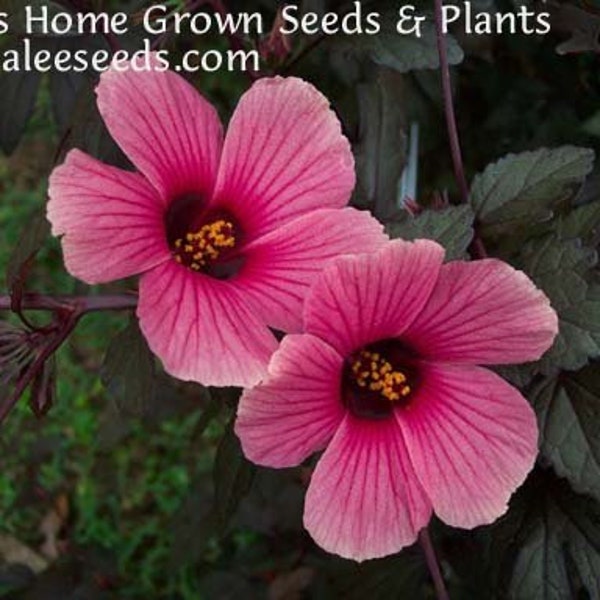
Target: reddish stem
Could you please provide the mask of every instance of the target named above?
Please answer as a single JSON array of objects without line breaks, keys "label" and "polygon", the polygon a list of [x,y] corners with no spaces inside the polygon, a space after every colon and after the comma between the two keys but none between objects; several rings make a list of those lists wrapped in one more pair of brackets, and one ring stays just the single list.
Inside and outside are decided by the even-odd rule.
[{"label": "reddish stem", "polygon": [[[81,315],[91,312],[129,310],[135,309],[137,305],[137,296],[130,294],[113,295],[91,296],[77,296],[57,295],[57,296],[34,294],[27,294],[21,299],[20,308],[23,310],[46,311],[53,311],[68,309],[76,310]],[[0,296],[0,311],[8,311],[12,310],[10,296]]]},{"label": "reddish stem", "polygon": [[419,534],[419,541],[425,556],[428,568],[433,581],[438,600],[449,600],[449,596],[444,582],[434,548],[428,528],[426,526]]},{"label": "reddish stem", "polygon": [[[445,115],[452,158],[455,177],[460,193],[462,203],[468,204],[470,194],[465,172],[455,112],[453,100],[452,88],[445,35],[443,31],[443,21],[442,12],[443,0],[434,0],[434,11],[437,43],[440,65]],[[487,258],[487,253],[483,241],[476,231],[470,250],[471,255],[476,258]]]},{"label": "reddish stem", "polygon": [[444,0],[434,0],[434,7],[436,34],[440,66],[445,114],[452,157],[455,176],[460,192],[462,202],[466,204],[469,200],[469,190],[465,174],[454,107],[446,41],[443,29],[442,4]]}]

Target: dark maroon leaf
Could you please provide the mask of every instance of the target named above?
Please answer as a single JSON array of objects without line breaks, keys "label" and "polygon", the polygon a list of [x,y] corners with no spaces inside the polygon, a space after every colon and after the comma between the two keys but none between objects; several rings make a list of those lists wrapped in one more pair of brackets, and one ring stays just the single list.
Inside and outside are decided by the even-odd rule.
[{"label": "dark maroon leaf", "polygon": [[213,473],[215,489],[215,508],[221,530],[226,529],[230,519],[235,513],[240,502],[245,496],[249,490],[255,473],[255,466],[247,460],[243,454],[239,440],[233,430],[233,426],[231,423],[226,430],[217,449]]},{"label": "dark maroon leaf", "polygon": [[[19,142],[34,109],[41,77],[40,73],[36,71],[29,72],[22,70],[17,72],[0,72],[0,148],[8,155],[12,154]],[[22,53],[22,48],[15,46],[16,51]]]},{"label": "dark maroon leaf", "polygon": [[155,367],[153,355],[149,349],[136,320],[132,320],[128,326],[113,339],[107,351],[101,373],[103,383],[112,396],[120,412],[132,416],[143,416],[155,393]]},{"label": "dark maroon leaf", "polygon": [[9,260],[6,280],[7,286],[14,298],[19,298],[23,292],[28,273],[34,258],[47,239],[50,233],[50,226],[45,217],[44,212],[40,211],[33,216],[27,223]]},{"label": "dark maroon leaf", "polygon": [[36,417],[41,418],[46,414],[55,403],[56,391],[56,361],[55,356],[51,356],[45,363],[43,368],[35,377],[31,387],[30,398],[30,406]]},{"label": "dark maroon leaf", "polygon": [[102,161],[120,167],[128,168],[130,163],[111,137],[99,113],[94,92],[90,86],[85,85],[81,90],[73,109],[71,121],[69,125],[68,134],[59,150],[58,162],[62,161],[66,152],[72,148],[77,148],[84,151]]},{"label": "dark maroon leaf", "polygon": [[210,540],[215,538],[218,527],[216,514],[211,497],[211,482],[209,477],[201,472],[192,483],[188,494],[175,514],[171,526],[171,534],[173,538],[173,545],[170,560],[174,569],[184,564],[192,564],[198,561]]}]

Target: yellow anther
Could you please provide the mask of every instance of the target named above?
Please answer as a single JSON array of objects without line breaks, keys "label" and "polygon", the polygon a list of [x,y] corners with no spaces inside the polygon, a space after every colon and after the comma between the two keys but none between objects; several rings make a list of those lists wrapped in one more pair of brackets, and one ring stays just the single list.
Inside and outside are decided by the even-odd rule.
[{"label": "yellow anther", "polygon": [[173,253],[177,262],[186,266],[195,271],[199,271],[218,258],[224,249],[234,247],[236,243],[233,224],[225,219],[220,219],[201,227],[197,232],[187,232],[183,237],[175,240]]},{"label": "yellow anther", "polygon": [[368,387],[369,391],[379,392],[382,397],[392,402],[397,401],[408,396],[412,391],[410,386],[405,384],[407,380],[406,374],[399,370],[395,370],[390,362],[386,360],[378,353],[373,353],[363,349],[352,364],[351,369],[355,377],[357,385],[362,388]]}]

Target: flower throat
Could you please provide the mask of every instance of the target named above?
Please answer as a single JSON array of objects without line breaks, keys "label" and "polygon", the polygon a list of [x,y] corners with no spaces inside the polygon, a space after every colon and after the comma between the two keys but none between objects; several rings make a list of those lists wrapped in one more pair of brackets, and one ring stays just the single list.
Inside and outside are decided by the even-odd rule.
[{"label": "flower throat", "polygon": [[188,232],[182,237],[175,240],[172,252],[177,262],[195,271],[204,270],[221,256],[223,252],[235,248],[236,240],[233,223],[225,219],[219,219],[203,226],[195,232]]},{"label": "flower throat", "polygon": [[366,350],[361,350],[352,365],[352,371],[355,376],[357,385],[361,388],[368,388],[370,391],[377,392],[385,399],[391,402],[395,402],[407,397],[411,392],[411,388],[408,384],[406,374],[399,370],[394,370],[391,363],[380,355],[379,353]]},{"label": "flower throat", "polygon": [[395,410],[408,407],[420,382],[421,371],[417,354],[399,340],[389,338],[370,345],[356,351],[346,361],[342,376],[342,399],[345,405],[356,417],[371,420],[389,419]]}]

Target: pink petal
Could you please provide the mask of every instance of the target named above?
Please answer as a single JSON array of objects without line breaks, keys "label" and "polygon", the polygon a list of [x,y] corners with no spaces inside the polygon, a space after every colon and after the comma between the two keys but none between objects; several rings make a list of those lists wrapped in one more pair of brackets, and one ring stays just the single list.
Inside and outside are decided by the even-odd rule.
[{"label": "pink petal", "polygon": [[241,441],[245,455],[255,463],[278,468],[298,465],[312,453],[323,448],[331,438],[342,420],[345,411],[340,398],[340,390],[343,359],[329,346],[317,338],[307,335],[287,335],[270,362],[268,376],[264,382],[252,389],[244,392],[239,405],[235,429]]},{"label": "pink petal", "polygon": [[263,322],[248,309],[243,298],[230,283],[196,273],[171,261],[143,275],[140,282],[139,301],[137,312],[142,330],[153,352],[161,359],[166,370],[178,379],[195,381],[205,385],[224,386],[250,386],[256,384],[266,373],[269,358],[277,346],[275,338]]},{"label": "pink petal", "polygon": [[386,243],[388,238],[383,232],[383,226],[367,213],[350,208],[340,209],[321,209],[300,217],[260,238],[245,249],[246,262],[235,283],[255,305],[255,312],[271,326],[282,331],[300,331],[302,323],[302,305],[310,286],[323,268],[332,258],[357,251],[368,252],[376,250]]},{"label": "pink petal", "polygon": [[108,166],[78,150],[73,150],[68,155],[64,163],[53,171],[49,183],[49,201],[47,207],[47,216],[52,225],[53,235],[64,235],[62,243],[66,268],[72,275],[90,284],[106,282],[130,276],[147,270],[169,259],[170,255],[164,231],[161,203],[154,189],[139,175]]},{"label": "pink petal", "polygon": [[355,183],[354,162],[349,143],[342,134],[339,121],[329,106],[328,100],[311,85],[299,79],[278,77],[258,80],[241,99],[230,123],[225,142],[215,191],[216,203],[230,207],[244,225],[247,234],[252,238],[265,233],[293,218],[319,208],[344,206],[348,201]]},{"label": "pink petal", "polygon": [[397,337],[406,330],[424,307],[435,285],[444,255],[443,248],[434,242],[426,240],[411,242],[397,240],[386,244],[380,252],[336,259],[333,264],[327,267],[311,289],[306,301],[304,313],[306,331],[322,338],[333,346],[344,356],[361,347],[379,340]]},{"label": "pink petal", "polygon": [[189,84],[180,76],[170,71],[119,71],[113,68],[102,75],[96,90],[99,110],[112,136],[132,162],[156,188],[165,202],[183,194],[194,192],[209,197],[213,190],[222,144],[222,127],[216,110]]},{"label": "pink petal", "polygon": [[411,464],[400,429],[393,419],[382,421],[357,420],[348,414],[315,469],[306,497],[304,520],[305,526],[318,545],[330,552],[358,561],[385,556],[396,552],[414,542],[420,529],[428,523],[431,513],[431,506],[420,485]]},{"label": "pink petal", "polygon": [[426,307],[407,332],[407,339],[425,355],[446,361],[486,364],[503,364],[536,360],[550,347],[558,331],[558,318],[544,293],[535,287],[525,274],[498,260],[487,259],[473,262],[452,262],[442,267],[437,285]]},{"label": "pink petal", "polygon": [[424,369],[421,386],[414,401],[403,411],[396,411],[415,470],[432,503],[435,513],[449,525],[468,528],[493,522],[506,511],[509,498],[533,467],[537,453],[537,427],[534,412],[518,391],[492,372],[481,367],[435,364],[426,364]]}]

